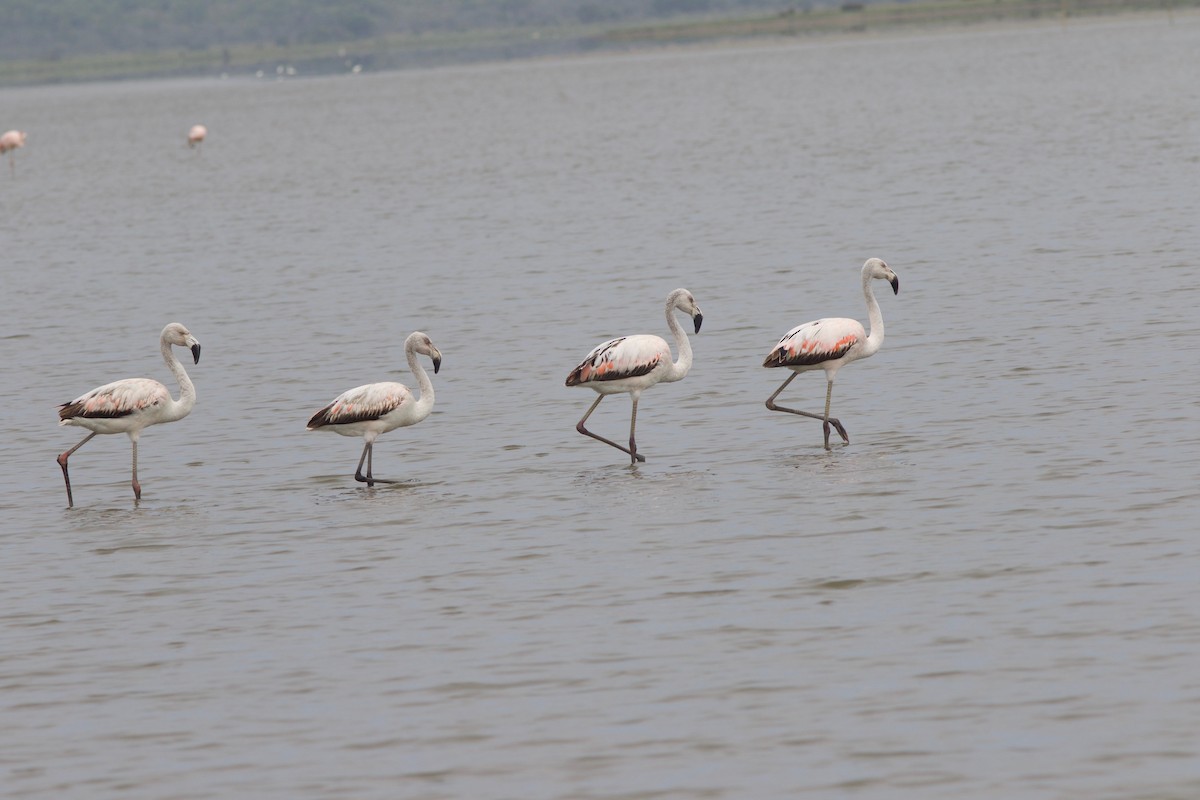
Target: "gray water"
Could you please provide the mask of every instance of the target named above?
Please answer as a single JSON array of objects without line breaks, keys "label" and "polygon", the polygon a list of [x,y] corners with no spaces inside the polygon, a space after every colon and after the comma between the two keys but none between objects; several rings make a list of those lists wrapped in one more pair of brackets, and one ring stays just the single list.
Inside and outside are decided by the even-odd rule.
[{"label": "gray water", "polygon": [[[0,126],[27,129],[30,140],[0,184],[0,257],[3,267],[0,505],[0,795],[24,798],[1192,798],[1200,795],[1200,538],[1200,318],[1200,235],[1200,16],[1178,14],[822,40],[314,79],[126,83],[0,90]],[[645,465],[573,431],[594,394],[562,386],[567,373],[596,342],[623,333],[667,334],[662,301],[677,285],[692,289],[706,317],[690,376],[643,395],[637,434]],[[762,403],[785,376],[758,365],[789,327],[823,315],[866,317],[858,270],[868,256],[883,256],[901,277],[898,297],[879,284],[888,339],[877,356],[842,370],[832,399],[853,442],[824,451],[819,422],[766,411]],[[142,503],[133,504],[126,436],[97,437],[71,459],[76,508],[68,510],[56,457],[85,433],[56,427],[55,406],[117,377],[170,378],[156,351],[159,330],[178,319],[203,342],[194,413],[141,436]],[[431,418],[378,440],[374,474],[404,482],[368,489],[352,480],[361,442],[303,430],[309,416],[347,387],[408,376],[400,343],[411,330],[426,330],[444,354]],[[608,398],[589,422],[602,435],[626,436],[629,401]],[[825,382],[816,373],[799,377],[780,401],[819,411]],[[211,129],[200,154],[182,146],[192,122]]]}]

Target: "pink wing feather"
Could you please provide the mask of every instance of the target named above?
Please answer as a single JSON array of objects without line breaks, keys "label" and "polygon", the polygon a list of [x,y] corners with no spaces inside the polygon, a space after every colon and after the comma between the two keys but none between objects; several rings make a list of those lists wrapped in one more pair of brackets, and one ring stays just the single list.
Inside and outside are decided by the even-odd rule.
[{"label": "pink wing feather", "polygon": [[670,349],[666,342],[659,337],[650,335],[635,335],[615,339],[605,342],[593,349],[577,367],[567,377],[565,386],[574,386],[593,382],[618,380],[646,375],[663,363],[670,361]]},{"label": "pink wing feather", "polygon": [[376,420],[393,411],[411,398],[411,394],[407,388],[401,384],[392,382],[384,382],[364,385],[347,391],[340,395],[330,404],[313,415],[307,426],[310,430],[329,425],[348,424]]},{"label": "pink wing feather", "polygon": [[94,389],[71,402],[60,405],[59,416],[63,421],[75,418],[117,418],[131,415],[148,408],[157,406],[172,400],[169,391],[163,384],[151,379],[138,378],[117,381]]},{"label": "pink wing feather", "polygon": [[801,325],[788,332],[772,350],[763,363],[763,367],[785,367],[812,366],[841,358],[857,344],[866,338],[865,328],[858,321],[846,318],[818,319]]}]

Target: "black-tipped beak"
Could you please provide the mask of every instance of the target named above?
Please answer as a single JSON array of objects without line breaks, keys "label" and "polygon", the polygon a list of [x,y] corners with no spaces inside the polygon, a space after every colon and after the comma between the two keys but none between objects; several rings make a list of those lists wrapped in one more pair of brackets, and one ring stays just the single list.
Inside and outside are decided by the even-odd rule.
[{"label": "black-tipped beak", "polygon": [[194,358],[194,364],[198,362],[200,358],[201,348],[200,344],[198,343],[191,346],[190,350]]},{"label": "black-tipped beak", "polygon": [[438,374],[442,360],[440,355],[432,357],[432,361],[433,365],[435,374]]},{"label": "black-tipped beak", "polygon": [[894,277],[889,281],[893,289],[894,295],[898,294],[899,286],[899,282],[898,277]]},{"label": "black-tipped beak", "polygon": [[699,333],[703,320],[703,315],[700,313],[696,313],[693,318],[695,329],[695,333]]}]

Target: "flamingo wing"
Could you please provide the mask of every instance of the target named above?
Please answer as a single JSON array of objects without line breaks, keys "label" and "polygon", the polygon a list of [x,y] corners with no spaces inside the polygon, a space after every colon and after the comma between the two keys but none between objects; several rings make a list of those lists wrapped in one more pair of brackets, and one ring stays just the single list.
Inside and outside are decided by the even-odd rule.
[{"label": "flamingo wing", "polygon": [[618,380],[646,375],[663,363],[670,361],[670,349],[666,342],[659,337],[650,335],[638,335],[617,338],[603,343],[591,351],[588,355],[567,377],[565,386],[574,386],[593,382]]},{"label": "flamingo wing", "polygon": [[69,403],[62,404],[59,409],[60,422],[76,418],[118,418],[128,416],[170,402],[171,396],[169,390],[160,382],[150,379],[139,378],[122,380],[107,384],[92,390]]},{"label": "flamingo wing", "polygon": [[392,382],[383,382],[360,386],[349,390],[340,395],[331,403],[312,416],[306,428],[312,430],[328,425],[337,425],[378,420],[410,401],[412,396],[409,390],[401,384]]},{"label": "flamingo wing", "polygon": [[763,367],[788,367],[811,366],[842,358],[855,346],[866,338],[865,328],[858,321],[845,318],[829,318],[805,323],[794,328],[783,337],[764,360]]}]

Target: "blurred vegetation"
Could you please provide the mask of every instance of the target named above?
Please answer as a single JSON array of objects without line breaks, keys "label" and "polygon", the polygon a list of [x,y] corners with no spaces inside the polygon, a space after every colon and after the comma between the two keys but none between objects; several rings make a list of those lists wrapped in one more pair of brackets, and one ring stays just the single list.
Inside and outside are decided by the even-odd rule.
[{"label": "blurred vegetation", "polygon": [[788,4],[779,0],[3,0],[0,4],[0,60],[49,60],[117,52],[143,52],[167,50],[199,50],[249,44],[285,46],[352,42],[398,34],[419,35],[485,30],[624,23],[700,13],[722,14],[781,9]]},{"label": "blurred vegetation", "polygon": [[860,0],[463,0],[0,0],[0,85],[122,78],[190,75],[322,73],[364,69],[378,70],[488,59],[498,60],[599,49],[758,36],[785,36],[870,30],[908,24],[941,25],[1008,19],[1075,16],[1133,10],[1161,10],[1168,14],[1200,6],[1200,0],[923,0],[867,2]]}]

